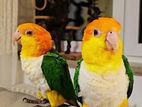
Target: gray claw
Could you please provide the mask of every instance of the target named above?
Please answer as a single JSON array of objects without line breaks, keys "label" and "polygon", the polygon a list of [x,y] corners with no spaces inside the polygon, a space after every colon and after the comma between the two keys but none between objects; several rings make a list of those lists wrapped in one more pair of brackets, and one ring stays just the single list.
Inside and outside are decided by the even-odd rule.
[{"label": "gray claw", "polygon": [[41,100],[37,99],[36,100],[25,98],[23,98],[23,101],[26,103],[39,104],[46,104],[50,102],[46,99]]}]

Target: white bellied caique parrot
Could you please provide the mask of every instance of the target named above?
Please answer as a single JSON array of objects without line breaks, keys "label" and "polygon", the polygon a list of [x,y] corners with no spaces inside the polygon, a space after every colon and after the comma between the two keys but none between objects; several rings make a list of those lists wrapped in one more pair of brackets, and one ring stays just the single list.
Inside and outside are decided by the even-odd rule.
[{"label": "white bellied caique parrot", "polygon": [[127,58],[123,55],[122,54],[123,47],[122,46],[122,41],[120,37],[121,26],[120,25],[116,20],[112,18],[103,17],[93,21],[87,25],[84,31],[84,33],[82,45],[82,59],[78,62],[78,66],[77,66],[74,78],[74,85],[76,93],[78,96],[82,96],[83,102],[83,107],[128,107],[128,99],[131,94],[133,87],[133,73],[130,65],[128,62]]},{"label": "white bellied caique parrot", "polygon": [[37,87],[39,90],[37,94],[38,98],[42,100],[43,99],[48,99],[51,106],[51,107],[55,107],[60,106],[66,103],[73,105],[78,106],[76,99],[77,99],[70,76],[68,66],[66,61],[59,54],[51,52],[50,51],[52,48],[52,41],[50,33],[40,26],[36,24],[32,23],[25,23],[20,25],[19,25],[15,33],[14,38],[13,36],[14,40],[15,41],[21,44],[21,52],[20,56],[22,65],[22,69],[29,78],[33,85]]}]

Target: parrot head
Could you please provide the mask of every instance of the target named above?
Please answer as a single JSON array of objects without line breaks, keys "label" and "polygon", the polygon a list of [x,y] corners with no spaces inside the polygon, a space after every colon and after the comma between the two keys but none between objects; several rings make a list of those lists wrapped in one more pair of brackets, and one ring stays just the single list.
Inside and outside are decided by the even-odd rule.
[{"label": "parrot head", "polygon": [[13,38],[14,42],[16,42],[20,44],[21,44],[22,48],[21,49],[21,57],[25,58],[28,57],[37,57],[46,53],[51,49],[52,45],[52,40],[50,34],[50,33],[40,26],[36,24],[32,23],[26,23],[19,25],[15,33],[14,34]]},{"label": "parrot head", "polygon": [[111,18],[100,18],[98,19],[97,19],[88,24],[88,25],[84,31],[83,41],[82,48],[82,56],[85,62],[89,64],[99,65],[101,66],[105,65],[112,66],[114,61],[117,64],[121,62],[122,52],[122,42],[120,37],[120,33],[121,27],[120,25],[115,19]]}]

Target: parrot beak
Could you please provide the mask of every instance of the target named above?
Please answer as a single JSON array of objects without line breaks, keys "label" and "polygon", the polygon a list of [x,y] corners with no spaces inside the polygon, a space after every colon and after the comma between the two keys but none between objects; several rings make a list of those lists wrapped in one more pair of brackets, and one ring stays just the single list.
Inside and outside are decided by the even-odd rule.
[{"label": "parrot beak", "polygon": [[109,32],[106,37],[105,43],[106,43],[107,50],[111,51],[115,53],[117,52],[119,46],[118,39],[118,34],[115,32]]},{"label": "parrot beak", "polygon": [[15,45],[15,43],[21,44],[20,43],[20,41],[21,37],[19,32],[17,31],[16,31],[13,36],[12,39],[13,44]]}]

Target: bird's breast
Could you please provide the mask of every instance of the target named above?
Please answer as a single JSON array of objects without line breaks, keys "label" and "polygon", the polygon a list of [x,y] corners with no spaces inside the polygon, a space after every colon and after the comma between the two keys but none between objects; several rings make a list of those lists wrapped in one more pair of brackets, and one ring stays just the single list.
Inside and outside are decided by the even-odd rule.
[{"label": "bird's breast", "polygon": [[80,91],[81,89],[80,93],[83,97],[85,102],[91,107],[106,107],[106,105],[109,105],[109,107],[117,107],[123,100],[127,98],[128,80],[128,78],[126,74],[125,75],[125,70],[123,66],[118,73],[116,73],[108,75],[100,75],[94,72],[88,71],[88,69],[84,66],[84,62],[82,62],[81,65],[79,79]]},{"label": "bird's breast", "polygon": [[43,56],[40,56],[40,57],[29,59],[21,59],[22,63],[22,69],[28,77],[28,78],[32,84],[33,85],[37,87],[38,88],[46,87],[44,88],[49,89],[49,87],[45,79],[42,71],[41,66],[43,60]]}]

